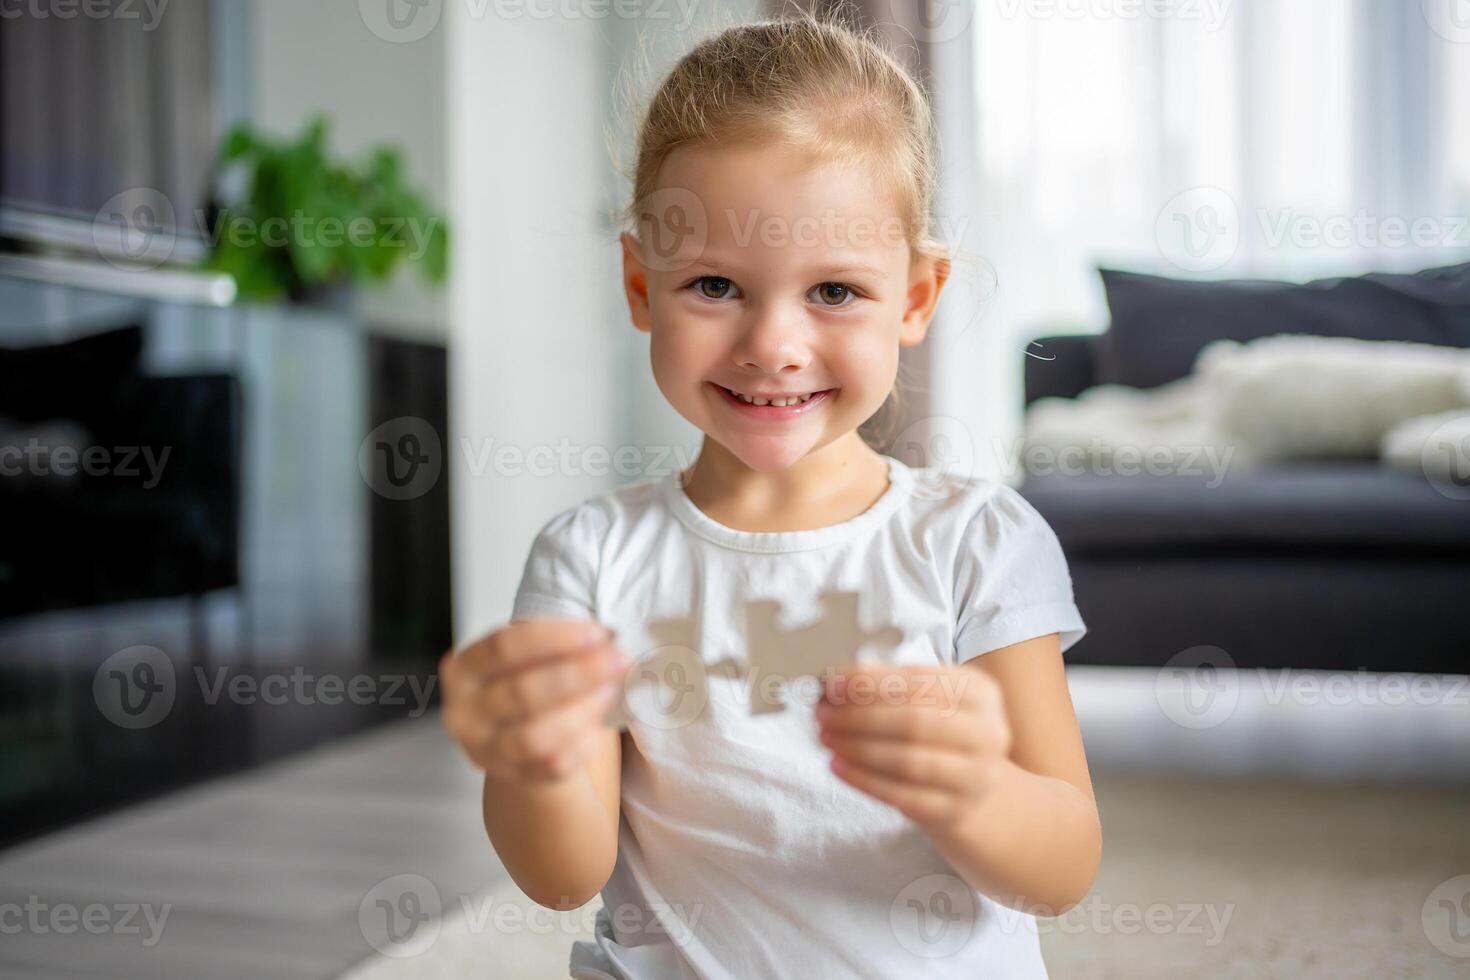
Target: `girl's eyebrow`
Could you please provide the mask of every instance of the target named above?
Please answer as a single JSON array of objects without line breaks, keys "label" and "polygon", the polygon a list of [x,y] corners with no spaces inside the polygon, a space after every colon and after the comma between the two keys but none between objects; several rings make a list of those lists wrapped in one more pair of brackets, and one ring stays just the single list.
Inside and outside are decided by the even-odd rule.
[{"label": "girl's eyebrow", "polygon": [[851,275],[881,275],[885,270],[874,264],[854,264],[849,263],[838,266],[822,267],[814,270],[814,274],[836,277]]},{"label": "girl's eyebrow", "polygon": [[685,266],[683,270],[686,274],[693,271],[704,270],[717,271],[726,267],[725,265],[706,258],[701,257],[696,259]]},{"label": "girl's eyebrow", "polygon": [[[878,264],[844,260],[839,264],[815,266],[807,270],[802,270],[809,276],[818,279],[835,279],[845,276],[862,275],[881,276],[887,271]],[[741,271],[723,271],[729,269],[732,264],[701,256],[685,267],[685,273],[707,270],[732,278],[739,278]]]}]

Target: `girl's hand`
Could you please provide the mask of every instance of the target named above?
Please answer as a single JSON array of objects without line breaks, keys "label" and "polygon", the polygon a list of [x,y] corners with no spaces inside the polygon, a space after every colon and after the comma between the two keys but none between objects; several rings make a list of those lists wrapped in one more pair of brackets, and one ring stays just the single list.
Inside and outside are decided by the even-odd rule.
[{"label": "girl's hand", "polygon": [[926,829],[946,829],[962,819],[985,796],[1010,755],[1012,736],[999,683],[975,667],[861,664],[831,678],[817,707],[821,742],[833,751],[832,770],[848,784],[895,807]]},{"label": "girl's hand", "polygon": [[585,760],[610,706],[621,692],[620,680],[629,662],[613,644],[611,632],[593,621],[547,620],[518,620],[459,650],[448,653],[439,664],[444,703],[443,722],[474,765],[496,778],[524,781],[556,780],[570,774]]}]

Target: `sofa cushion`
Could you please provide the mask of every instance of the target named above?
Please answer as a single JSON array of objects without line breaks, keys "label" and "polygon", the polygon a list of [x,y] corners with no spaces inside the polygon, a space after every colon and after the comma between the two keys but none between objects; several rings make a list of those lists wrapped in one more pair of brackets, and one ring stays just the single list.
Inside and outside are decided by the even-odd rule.
[{"label": "sofa cushion", "polygon": [[1470,262],[1411,274],[1376,273],[1354,278],[1323,279],[1302,284],[1261,280],[1186,281],[1100,268],[1112,323],[1098,350],[1099,382],[1151,388],[1188,375],[1201,348],[1215,339],[1246,341],[1274,334],[1292,333],[1374,340],[1396,340],[1470,348]]},{"label": "sofa cushion", "polygon": [[1337,462],[1233,470],[1224,478],[1141,474],[1135,475],[1099,474],[1031,476],[1020,490],[1053,527],[1068,555],[1110,556],[1159,554],[1220,553],[1328,552],[1470,553],[1470,505],[1439,493],[1425,478],[1366,463]]}]

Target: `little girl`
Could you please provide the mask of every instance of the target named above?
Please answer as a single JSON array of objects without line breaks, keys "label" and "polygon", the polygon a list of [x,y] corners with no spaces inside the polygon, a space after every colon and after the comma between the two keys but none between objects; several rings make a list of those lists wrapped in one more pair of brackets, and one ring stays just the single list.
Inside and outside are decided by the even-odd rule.
[{"label": "little girl", "polygon": [[[998,483],[921,471],[869,448],[858,430],[893,394],[900,348],[922,342],[950,266],[943,248],[928,236],[935,169],[929,104],[912,77],[871,41],[835,24],[802,18],[734,27],[697,45],[660,85],[640,126],[632,208],[639,232],[622,236],[625,290],[634,326],[649,335],[653,374],[664,396],[705,438],[688,471],[635,483],[556,515],[535,538],[508,626],[444,658],[445,723],[485,776],[483,814],[489,837],[513,880],[538,904],[569,911],[602,894],[595,941],[574,944],[571,975],[600,978],[1045,977],[1034,917],[1059,915],[1087,895],[1100,862],[1101,828],[1060,654],[1084,634],[1062,552],[1048,525],[1017,493]],[[752,712],[755,674],[745,658],[746,602],[779,602],[779,630],[796,631],[842,606],[822,599],[837,591],[858,594],[857,629],[898,628],[903,643],[827,676],[803,699],[793,675],[781,710]],[[658,690],[638,706],[631,692],[653,678]]]}]

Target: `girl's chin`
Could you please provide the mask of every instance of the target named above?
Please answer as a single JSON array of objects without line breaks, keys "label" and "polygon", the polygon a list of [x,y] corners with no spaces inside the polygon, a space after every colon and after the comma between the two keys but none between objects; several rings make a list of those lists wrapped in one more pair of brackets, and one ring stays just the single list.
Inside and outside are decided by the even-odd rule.
[{"label": "girl's chin", "polygon": [[717,441],[752,470],[763,473],[779,472],[788,469],[810,453],[813,447],[813,439],[800,439],[793,434],[782,437],[754,438],[737,436],[732,438],[716,436]]}]

